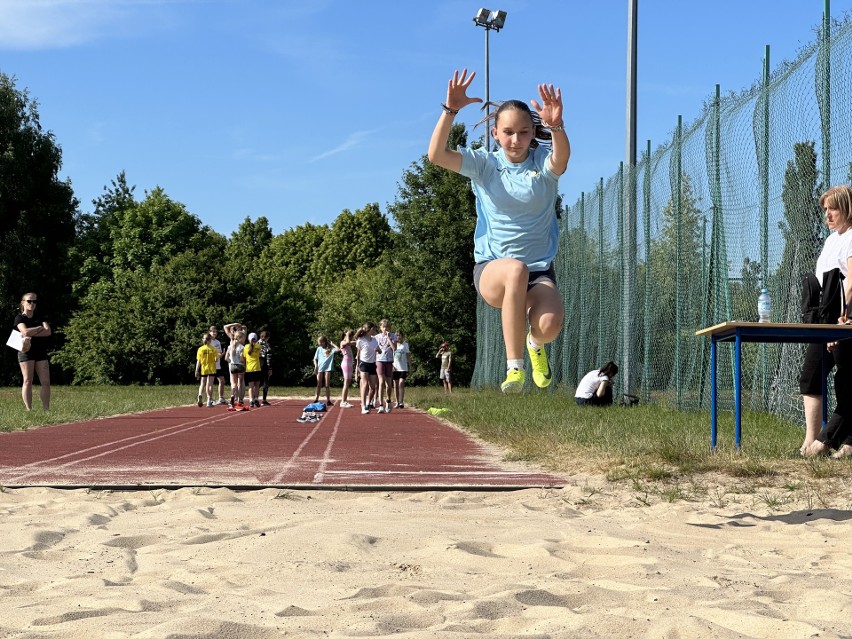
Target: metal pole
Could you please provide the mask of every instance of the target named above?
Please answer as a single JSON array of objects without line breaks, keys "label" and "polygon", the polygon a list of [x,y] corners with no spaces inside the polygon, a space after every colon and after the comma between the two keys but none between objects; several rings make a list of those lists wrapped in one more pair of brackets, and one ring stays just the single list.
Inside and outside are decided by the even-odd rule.
[{"label": "metal pole", "polygon": [[[770,151],[769,136],[770,132],[769,117],[770,113],[769,100],[770,56],[770,46],[766,44],[763,73],[763,90],[762,94],[763,104],[762,114],[763,120],[763,136],[761,152],[763,157],[763,164],[760,177],[762,189],[761,196],[761,283],[764,288],[770,289],[768,278],[769,261],[768,252],[769,196],[769,157]],[[767,411],[769,407],[769,345],[764,343],[760,345],[762,365],[762,381],[761,408]]]},{"label": "metal pole", "polygon": [[644,176],[643,191],[644,252],[645,258],[644,299],[644,343],[642,389],[642,400],[647,403],[650,399],[651,359],[651,269],[650,257],[651,253],[650,215],[651,195],[651,174],[652,170],[651,155],[651,140],[647,140],[646,168]]},{"label": "metal pole", "polygon": [[[598,212],[598,238],[599,266],[598,271],[599,275],[598,282],[599,311],[598,324],[598,338],[597,361],[601,361],[603,357],[604,347],[604,336],[605,318],[604,293],[605,262],[604,259],[604,233],[603,229],[604,213],[604,179],[602,176],[599,183]],[[604,364],[598,364],[599,367]]]},{"label": "metal pole", "polygon": [[585,192],[581,192],[579,229],[578,238],[581,243],[580,252],[580,258],[577,273],[577,277],[580,282],[581,295],[577,299],[579,326],[579,338],[576,377],[578,384],[586,372],[586,342],[588,333],[587,326],[588,320],[585,313],[586,309],[582,294],[586,291],[584,274],[586,270],[588,245],[585,226]]},{"label": "metal pole", "polygon": [[825,108],[821,110],[822,138],[822,155],[823,187],[828,188],[831,184],[831,98],[831,86],[830,75],[831,71],[830,58],[831,54],[830,39],[830,0],[824,0],[821,50],[822,48],[822,74],[823,78],[820,89],[824,97],[822,101]]},{"label": "metal pole", "polygon": [[486,144],[486,149],[489,153],[491,149],[491,144],[490,121],[487,119],[490,114],[490,74],[489,37],[490,29],[487,25],[485,28],[485,91],[486,113],[486,128],[485,132]]},{"label": "metal pole", "polygon": [[681,288],[681,266],[682,218],[681,204],[682,186],[682,160],[681,156],[682,134],[682,115],[678,115],[676,134],[676,163],[675,196],[674,201],[675,209],[676,231],[675,264],[675,372],[676,398],[676,406],[680,411],[682,407],[681,402]]},{"label": "metal pole", "polygon": [[635,382],[633,370],[638,312],[636,300],[637,196],[636,167],[637,154],[636,131],[637,91],[636,87],[637,65],[637,16],[638,0],[628,0],[627,85],[626,124],[626,189],[623,215],[626,244],[621,318],[622,326],[622,386],[624,393],[634,394]]}]

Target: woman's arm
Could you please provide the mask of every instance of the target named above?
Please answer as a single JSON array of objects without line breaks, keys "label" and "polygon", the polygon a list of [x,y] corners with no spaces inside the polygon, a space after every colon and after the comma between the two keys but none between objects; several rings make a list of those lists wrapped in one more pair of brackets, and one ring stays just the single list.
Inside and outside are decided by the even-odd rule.
[{"label": "woman's arm", "polygon": [[47,322],[43,322],[41,326],[33,327],[27,327],[25,323],[22,322],[17,325],[17,330],[21,333],[23,337],[46,337],[51,335],[51,330]]},{"label": "woman's arm", "polygon": [[233,340],[234,336],[235,330],[241,327],[241,324],[237,322],[233,323],[226,324],[223,328],[224,332],[225,332],[229,339]]},{"label": "woman's arm", "polygon": [[550,170],[557,175],[561,175],[566,171],[570,155],[570,144],[564,129],[562,97],[560,88],[551,85],[543,84],[538,86],[539,94],[542,100],[542,105],[532,99],[531,104],[538,114],[544,126],[551,129],[552,147],[548,162]]},{"label": "woman's arm", "polygon": [[449,135],[456,114],[463,108],[471,103],[482,102],[482,98],[471,98],[466,95],[466,91],[476,74],[473,72],[468,76],[465,68],[460,76],[458,70],[454,71],[452,79],[448,82],[447,99],[443,106],[445,107],[439,118],[431,137],[427,154],[429,161],[438,166],[456,172],[460,172],[462,161],[462,156],[460,152],[447,148]]}]

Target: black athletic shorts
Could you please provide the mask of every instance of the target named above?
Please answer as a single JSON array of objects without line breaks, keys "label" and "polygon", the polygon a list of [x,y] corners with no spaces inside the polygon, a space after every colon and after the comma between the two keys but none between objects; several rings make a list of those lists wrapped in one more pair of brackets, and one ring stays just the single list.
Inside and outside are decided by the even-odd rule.
[{"label": "black athletic shorts", "polygon": [[[542,271],[530,271],[527,290],[531,289],[535,285],[545,281],[550,281],[556,284],[555,270],[552,263],[547,269]],[[480,279],[483,271],[489,262],[475,263],[473,274],[473,278],[476,291],[481,295],[479,288]]]}]

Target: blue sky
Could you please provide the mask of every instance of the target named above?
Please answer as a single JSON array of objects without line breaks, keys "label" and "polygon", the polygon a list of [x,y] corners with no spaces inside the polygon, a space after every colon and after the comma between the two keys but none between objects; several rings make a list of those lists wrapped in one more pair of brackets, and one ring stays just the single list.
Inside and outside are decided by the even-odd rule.
[{"label": "blue sky", "polygon": [[[63,151],[62,177],[69,177],[84,212],[118,173],[125,171],[139,198],[158,185],[213,229],[229,236],[245,217],[267,217],[275,234],[304,223],[329,224],[345,209],[355,210],[376,201],[384,212],[397,195],[403,171],[423,156],[453,69],[467,67],[478,72],[470,93],[484,98],[485,31],[472,23],[480,1],[436,0],[410,1],[276,0],[0,0],[0,71],[17,77],[17,85],[38,101],[42,127],[53,132]],[[486,8],[507,10],[505,29],[490,35],[490,94],[494,100],[536,98],[536,83],[551,82],[562,88],[573,158],[559,186],[567,205],[614,173],[625,154],[627,0],[502,0]],[[640,150],[650,138],[653,148],[667,141],[681,114],[686,124],[696,118],[718,82],[724,93],[745,89],[761,76],[765,44],[770,45],[772,69],[814,40],[825,0],[717,0],[713,2],[639,0],[638,138]],[[831,14],[839,19],[852,8],[852,0],[831,0]],[[473,125],[480,113],[470,106],[457,120]]]}]

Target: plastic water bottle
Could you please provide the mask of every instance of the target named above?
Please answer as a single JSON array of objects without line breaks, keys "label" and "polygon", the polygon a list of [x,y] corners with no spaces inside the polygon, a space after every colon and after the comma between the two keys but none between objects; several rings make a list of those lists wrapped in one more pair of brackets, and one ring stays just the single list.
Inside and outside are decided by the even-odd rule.
[{"label": "plastic water bottle", "polygon": [[759,296],[757,306],[759,322],[770,322],[771,308],[771,298],[766,288],[763,288]]}]

